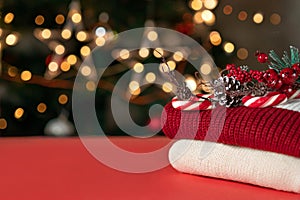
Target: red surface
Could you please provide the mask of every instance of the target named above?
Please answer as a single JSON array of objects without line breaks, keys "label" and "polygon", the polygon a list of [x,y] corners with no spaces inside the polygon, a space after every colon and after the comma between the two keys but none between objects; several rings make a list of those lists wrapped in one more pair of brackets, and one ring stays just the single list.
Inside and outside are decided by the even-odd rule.
[{"label": "red surface", "polygon": [[[179,173],[169,166],[157,171],[143,174],[133,174],[117,171],[102,164],[89,154],[78,138],[48,138],[35,137],[31,138],[0,138],[0,199],[6,200],[15,199],[28,199],[32,200],[37,199],[50,200],[59,199],[85,200],[102,199],[168,199],[203,199],[207,200],[214,199],[228,199],[233,200],[237,199],[252,200],[256,199],[289,200],[300,200],[300,195],[298,194],[283,192],[240,183],[197,176]],[[165,145],[169,140],[164,137],[156,137],[148,139],[134,139],[130,137],[115,137],[110,139],[118,145],[125,149],[141,151],[150,151],[154,148],[158,148]]]}]

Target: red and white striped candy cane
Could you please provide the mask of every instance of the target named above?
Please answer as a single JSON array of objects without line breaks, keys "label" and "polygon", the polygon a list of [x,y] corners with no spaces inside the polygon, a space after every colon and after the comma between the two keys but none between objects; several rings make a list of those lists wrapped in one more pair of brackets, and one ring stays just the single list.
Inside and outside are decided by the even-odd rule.
[{"label": "red and white striped candy cane", "polygon": [[197,110],[205,110],[212,109],[212,104],[209,100],[201,98],[199,97],[209,98],[213,95],[210,94],[197,94],[197,96],[193,96],[190,100],[180,100],[176,97],[175,96],[172,100],[172,106],[177,109],[188,111]]},{"label": "red and white striped candy cane", "polygon": [[287,94],[289,100],[290,99],[299,99],[300,97],[300,90],[293,90],[293,91]]},{"label": "red and white striped candy cane", "polygon": [[261,108],[278,105],[279,104],[281,104],[287,101],[287,97],[285,94],[277,92],[270,92],[263,96],[255,96],[249,95],[242,98],[242,102],[244,106],[248,107],[257,108]]}]

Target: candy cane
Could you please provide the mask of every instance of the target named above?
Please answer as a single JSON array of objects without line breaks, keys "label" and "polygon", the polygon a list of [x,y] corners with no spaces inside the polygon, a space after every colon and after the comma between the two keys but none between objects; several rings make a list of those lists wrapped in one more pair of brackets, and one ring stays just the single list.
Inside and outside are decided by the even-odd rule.
[{"label": "candy cane", "polygon": [[201,98],[199,97],[209,98],[213,95],[210,94],[198,94],[197,96],[193,96],[190,100],[183,100],[185,101],[180,100],[179,101],[177,97],[174,97],[172,100],[172,106],[177,109],[188,111],[197,110],[205,110],[212,109],[212,104],[209,100]]},{"label": "candy cane", "polygon": [[299,99],[300,97],[300,90],[293,90],[293,91],[287,94],[288,95],[288,99]]},{"label": "candy cane", "polygon": [[287,97],[285,94],[277,92],[270,92],[263,96],[255,96],[249,95],[242,98],[242,103],[247,107],[257,108],[261,108],[278,105],[279,104],[281,104],[287,101]]}]

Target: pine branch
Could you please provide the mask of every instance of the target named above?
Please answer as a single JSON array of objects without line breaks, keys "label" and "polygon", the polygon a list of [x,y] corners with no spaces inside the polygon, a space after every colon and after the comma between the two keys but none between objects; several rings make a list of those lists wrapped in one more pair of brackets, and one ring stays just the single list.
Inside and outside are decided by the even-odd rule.
[{"label": "pine branch", "polygon": [[271,62],[269,66],[269,68],[271,68],[277,71],[279,71],[287,67],[286,66],[285,64],[279,57],[275,52],[274,50],[271,50],[269,53],[270,58],[272,58],[274,62]]},{"label": "pine branch", "polygon": [[299,63],[300,61],[299,56],[299,52],[298,48],[294,47],[295,46],[290,46],[291,56],[291,63],[292,65],[296,63]]}]

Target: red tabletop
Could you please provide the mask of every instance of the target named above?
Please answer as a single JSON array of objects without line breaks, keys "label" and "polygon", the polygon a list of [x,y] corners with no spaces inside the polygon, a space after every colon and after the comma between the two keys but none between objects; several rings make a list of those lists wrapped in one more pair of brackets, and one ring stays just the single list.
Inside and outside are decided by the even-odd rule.
[{"label": "red tabletop", "polygon": [[[15,199],[46,200],[63,199],[81,200],[108,199],[140,199],[203,199],[207,200],[214,199],[222,200],[227,199],[233,200],[237,199],[250,200],[258,199],[287,200],[300,200],[300,195],[292,193],[278,191],[246,184],[198,176],[180,173],[175,170],[169,165],[159,170],[151,172],[138,174],[121,172],[106,166],[92,156],[77,137],[69,138],[59,138],[30,137],[26,138],[0,138],[0,199],[6,200]],[[169,142],[168,138],[158,136],[147,139],[136,139],[132,137],[110,137],[110,140],[120,147],[129,150],[140,149],[136,151],[150,151],[154,148],[159,148]]]}]

